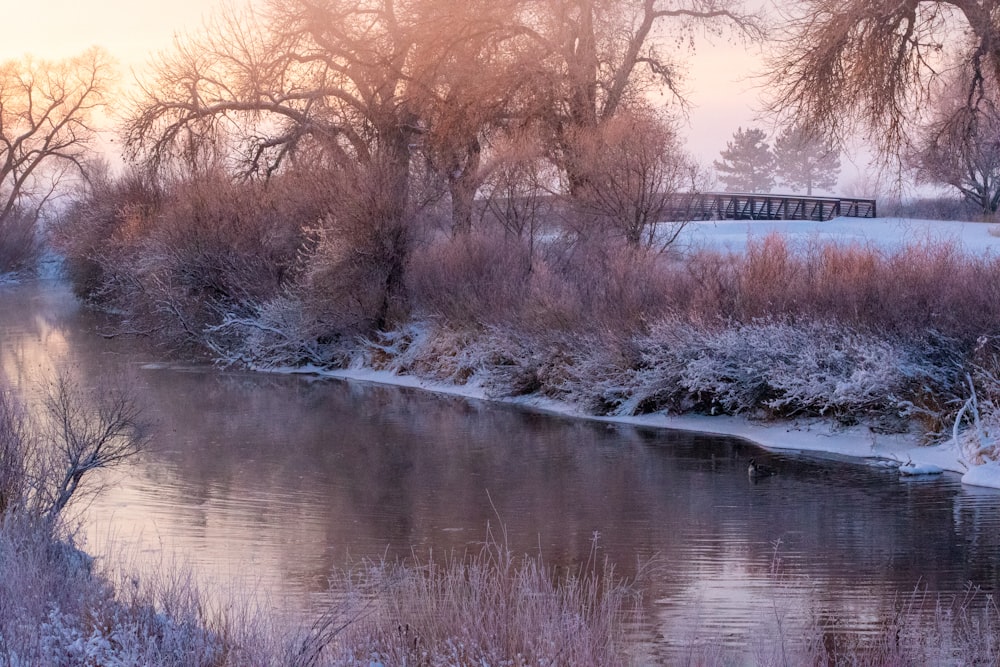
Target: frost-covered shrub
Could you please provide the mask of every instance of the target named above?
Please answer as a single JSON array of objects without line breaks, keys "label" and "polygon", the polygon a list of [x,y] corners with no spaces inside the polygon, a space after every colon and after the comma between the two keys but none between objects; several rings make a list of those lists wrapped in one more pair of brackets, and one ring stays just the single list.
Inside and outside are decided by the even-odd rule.
[{"label": "frost-covered shrub", "polygon": [[50,228],[50,239],[55,247],[65,258],[64,267],[76,294],[82,298],[102,302],[106,299],[117,299],[122,295],[118,292],[129,282],[126,277],[136,265],[137,259],[135,243],[142,237],[148,221],[152,219],[162,202],[162,188],[146,175],[138,172],[128,172],[114,179],[109,172],[93,174],[85,188]]},{"label": "frost-covered shrub", "polygon": [[799,415],[825,415],[847,420],[882,412],[903,417],[914,411],[913,393],[926,385],[942,385],[949,374],[950,355],[933,355],[926,344],[883,338],[823,322],[759,322],[748,325],[705,326],[674,319],[659,321],[648,334],[632,341],[629,353],[605,347],[602,355],[575,355],[576,395],[582,396],[590,386],[589,409],[617,414],[633,414],[664,410],[674,412],[696,410],[734,414]]},{"label": "frost-covered shrub", "polygon": [[1000,339],[984,336],[979,339],[971,372],[966,377],[965,400],[954,421],[951,434],[961,449],[965,461],[975,466],[990,461],[1000,461],[1000,344]]},{"label": "frost-covered shrub", "polygon": [[833,323],[816,321],[804,323],[763,322],[709,331],[700,342],[700,352],[685,363],[679,380],[696,403],[730,413],[750,413],[761,410],[777,415],[823,415],[849,419],[874,413],[905,414],[911,407],[910,399],[914,387],[941,381],[941,369],[924,355],[925,350],[912,343],[855,331]]},{"label": "frost-covered shrub", "polygon": [[334,340],[325,337],[326,325],[311,315],[295,294],[285,293],[261,304],[245,303],[238,311],[234,309],[226,314],[219,323],[205,328],[203,335],[206,344],[220,362],[227,364],[241,364],[260,369],[287,368],[300,368],[304,366],[331,367],[341,366],[357,344],[354,339]]},{"label": "frost-covered shrub", "polygon": [[201,328],[216,323],[225,314],[245,303],[260,303],[275,296],[296,270],[303,226],[314,222],[319,213],[302,206],[289,184],[298,184],[295,175],[285,175],[268,183],[236,183],[221,174],[209,173],[163,185],[150,183],[148,178],[137,174],[99,179],[69,210],[54,227],[53,240],[65,255],[68,272],[78,294],[120,315],[127,330],[155,333],[164,342],[201,345]]},{"label": "frost-covered shrub", "polygon": [[[663,411],[676,413],[692,411],[772,417],[825,416],[849,422],[867,417],[883,423],[883,428],[904,428],[906,420],[929,410],[941,411],[941,406],[926,406],[926,396],[948,396],[960,361],[960,345],[946,338],[929,336],[916,340],[857,331],[832,322],[818,321],[710,325],[668,317],[651,326],[648,333],[629,338],[524,330],[512,327],[452,329],[429,322],[380,335],[366,344],[365,365],[460,384],[474,382],[494,398],[527,395],[558,399],[592,414],[630,415]],[[933,421],[943,416],[935,411]]]}]

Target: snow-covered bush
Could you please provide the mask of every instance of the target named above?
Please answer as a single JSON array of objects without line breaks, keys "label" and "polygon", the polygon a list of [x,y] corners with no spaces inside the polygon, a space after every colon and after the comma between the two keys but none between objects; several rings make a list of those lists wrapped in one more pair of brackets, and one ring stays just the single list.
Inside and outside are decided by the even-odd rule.
[{"label": "snow-covered bush", "polygon": [[956,371],[960,366],[960,345],[940,336],[911,339],[861,332],[830,321],[762,321],[749,324],[709,325],[668,317],[652,325],[647,333],[628,338],[605,335],[573,335],[558,331],[529,331],[510,326],[455,330],[429,321],[382,334],[364,343],[364,365],[456,384],[475,383],[495,398],[528,395],[558,399],[591,414],[630,415],[662,411],[675,413],[698,411],[713,414],[744,414],[759,417],[830,417],[849,424],[865,418],[885,428],[906,428],[908,418],[922,416],[935,423],[944,418],[942,405],[925,406],[926,396],[949,396]]},{"label": "snow-covered bush", "polygon": [[203,335],[206,344],[222,364],[241,364],[258,369],[297,368],[304,366],[331,367],[342,365],[350,350],[356,347],[356,340],[333,340],[324,338],[326,327],[306,310],[298,297],[287,292],[260,304],[244,303],[239,312],[228,311],[219,323],[205,328]]},{"label": "snow-covered bush", "polygon": [[928,366],[913,347],[904,342],[853,331],[828,322],[810,322],[794,325],[787,322],[762,322],[710,332],[701,343],[702,351],[685,365],[681,378],[682,383],[698,403],[709,404],[729,413],[744,413],[764,409],[779,415],[825,415],[846,418],[880,412],[906,411],[906,397],[912,384],[934,380],[937,369]]},{"label": "snow-covered bush", "polygon": [[970,465],[979,465],[991,461],[1000,461],[1000,351],[997,344],[1000,338],[984,336],[979,339],[975,353],[973,369],[966,377],[966,399],[955,417],[952,436],[959,448],[966,463]]}]

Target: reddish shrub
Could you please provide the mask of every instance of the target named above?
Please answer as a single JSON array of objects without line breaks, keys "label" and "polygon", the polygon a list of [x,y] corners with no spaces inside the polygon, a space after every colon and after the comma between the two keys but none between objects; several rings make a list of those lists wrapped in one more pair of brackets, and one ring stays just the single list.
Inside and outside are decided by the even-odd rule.
[{"label": "reddish shrub", "polygon": [[524,307],[529,291],[529,273],[530,267],[527,244],[512,236],[493,233],[472,233],[430,243],[415,249],[408,266],[408,283],[416,312],[422,315],[443,318],[449,322],[462,324],[493,323],[505,322],[517,318]]}]

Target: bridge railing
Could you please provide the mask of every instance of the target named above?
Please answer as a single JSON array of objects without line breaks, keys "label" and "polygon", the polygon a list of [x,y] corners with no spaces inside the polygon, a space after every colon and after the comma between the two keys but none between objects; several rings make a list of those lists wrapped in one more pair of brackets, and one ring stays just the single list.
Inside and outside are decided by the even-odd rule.
[{"label": "bridge railing", "polygon": [[672,219],[706,220],[712,219],[761,220],[828,220],[837,217],[875,218],[877,213],[876,200],[871,199],[820,197],[785,195],[734,193],[679,193],[672,196],[668,211]]}]

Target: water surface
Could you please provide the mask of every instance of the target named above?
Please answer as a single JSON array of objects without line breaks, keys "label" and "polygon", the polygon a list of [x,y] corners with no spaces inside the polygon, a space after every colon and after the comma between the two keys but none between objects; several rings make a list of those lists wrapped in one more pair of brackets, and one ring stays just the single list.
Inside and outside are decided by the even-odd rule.
[{"label": "water surface", "polygon": [[[1000,494],[962,487],[954,476],[914,480],[854,463],[764,452],[744,441],[692,433],[621,426],[536,413],[511,406],[362,383],[257,374],[170,363],[139,339],[106,338],[101,318],[82,310],[61,283],[43,282],[0,287],[0,369],[11,383],[30,392],[56,368],[67,368],[86,385],[99,386],[109,378],[130,378],[156,427],[153,443],[139,461],[109,479],[110,486],[81,511],[89,548],[97,553],[128,551],[142,567],[165,556],[187,562],[207,585],[245,587],[293,608],[305,609],[327,589],[329,572],[364,558],[391,558],[478,549],[489,532],[504,536],[514,552],[539,555],[552,565],[568,566],[606,557],[623,577],[642,575],[648,660],[666,660],[680,645],[706,635],[745,645],[760,624],[793,628],[819,625],[838,635],[877,632],[894,614],[902,597],[919,588],[933,595],[962,595],[970,584],[992,592],[1000,576]],[[745,471],[752,455],[780,471],[777,476],[752,482]]]}]

